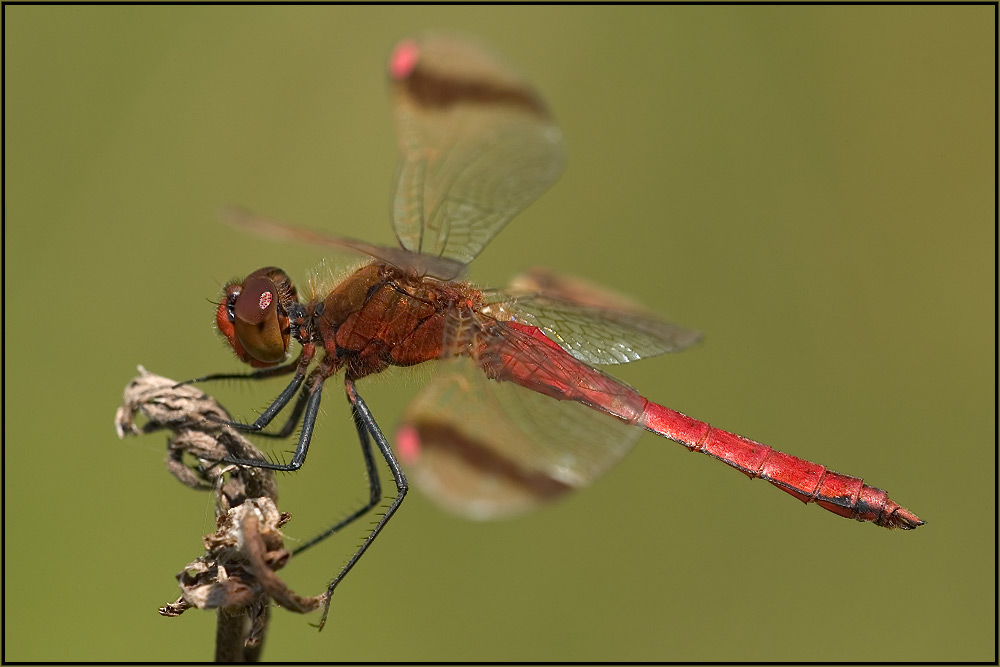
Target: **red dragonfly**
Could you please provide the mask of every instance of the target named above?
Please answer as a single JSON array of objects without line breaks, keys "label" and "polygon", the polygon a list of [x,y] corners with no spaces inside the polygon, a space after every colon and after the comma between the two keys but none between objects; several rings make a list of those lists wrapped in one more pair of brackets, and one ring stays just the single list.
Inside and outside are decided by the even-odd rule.
[{"label": "red dragonfly", "polygon": [[[396,496],[363,544],[328,586],[324,624],[331,594],[397,510],[408,490],[408,481],[388,441],[356,387],[355,381],[388,368],[438,361],[441,369],[409,407],[396,439],[400,459],[429,496],[451,510],[478,519],[515,515],[592,482],[626,454],[644,429],[718,459],[753,478],[761,478],[806,503],[812,502],[836,514],[890,528],[912,529],[925,523],[880,489],[687,416],[646,399],[633,388],[595,368],[678,351],[699,340],[699,333],[661,321],[628,299],[580,281],[541,270],[528,271],[503,290],[477,288],[461,279],[467,266],[505,225],[555,181],[565,164],[560,132],[539,96],[515,72],[481,46],[451,36],[429,35],[399,42],[387,63],[401,154],[393,192],[392,223],[400,247],[384,247],[292,227],[240,211],[229,211],[229,222],[258,233],[360,252],[370,260],[338,283],[320,272],[310,280],[310,296],[302,301],[286,272],[274,267],[260,268],[242,281],[226,285],[216,314],[217,327],[240,359],[258,370],[244,375],[218,374],[197,381],[233,377],[266,378],[292,373],[292,381],[254,423],[230,425],[264,435],[288,436],[301,420],[300,436],[290,461],[230,460],[235,464],[290,471],[302,467],[308,451],[325,381],[343,369],[347,394],[366,463],[370,489],[368,503],[297,550],[301,552],[372,509],[382,497],[370,441],[374,441],[394,477]],[[277,434],[261,432],[297,395],[289,420]],[[297,358],[288,357],[292,339],[302,346]]]}]

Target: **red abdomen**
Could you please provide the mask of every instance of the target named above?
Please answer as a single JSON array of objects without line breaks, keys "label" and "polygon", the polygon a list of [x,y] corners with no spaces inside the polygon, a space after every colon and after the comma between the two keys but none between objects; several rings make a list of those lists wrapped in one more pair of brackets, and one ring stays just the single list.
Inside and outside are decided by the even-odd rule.
[{"label": "red abdomen", "polygon": [[830,471],[826,467],[776,450],[768,446],[717,428],[645,399],[629,386],[577,360],[534,327],[508,321],[505,325],[513,334],[499,337],[492,353],[480,359],[484,369],[494,379],[510,381],[557,399],[579,402],[684,445],[690,450],[705,453],[737,469],[752,478],[761,478],[806,503],[814,502],[825,509],[841,516],[890,528],[912,529],[924,523],[919,517],[891,500],[884,490],[866,484],[859,478]]},{"label": "red abdomen", "polygon": [[705,453],[739,470],[751,478],[761,478],[806,503],[814,502],[825,509],[841,516],[862,521],[871,521],[881,527],[911,529],[924,523],[919,517],[891,500],[884,490],[865,484],[862,479],[834,472],[821,465],[779,451],[745,437],[721,430],[660,405],[649,402],[639,423],[647,429],[684,445],[693,451]]}]

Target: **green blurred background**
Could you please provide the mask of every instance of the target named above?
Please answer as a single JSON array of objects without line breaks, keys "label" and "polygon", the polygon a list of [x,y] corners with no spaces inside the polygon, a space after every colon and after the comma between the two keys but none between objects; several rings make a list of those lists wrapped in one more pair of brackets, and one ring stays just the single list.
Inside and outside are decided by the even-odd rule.
[{"label": "green blurred background", "polygon": [[[482,36],[536,82],[565,131],[571,160],[561,181],[508,227],[476,262],[473,280],[500,285],[516,270],[540,263],[627,291],[673,320],[705,332],[705,342],[691,351],[613,370],[658,402],[881,486],[929,522],[920,531],[894,533],[835,517],[649,434],[623,463],[592,487],[555,506],[509,523],[474,524],[444,515],[415,493],[335,596],[327,629],[318,634],[306,618],[276,610],[264,657],[274,660],[995,660],[995,7],[84,7],[6,6],[5,20],[5,422],[5,659],[168,661],[211,659],[215,615],[194,610],[170,620],[155,611],[178,595],[173,575],[201,552],[200,536],[212,529],[212,499],[181,487],[165,472],[163,435],[117,440],[111,419],[137,364],[178,379],[239,367],[212,333],[213,299],[226,279],[274,263],[301,281],[323,252],[239,235],[215,221],[216,207],[229,202],[334,233],[389,243],[388,192],[396,154],[381,68],[395,39],[426,28],[454,29]],[[345,401],[331,388],[307,467],[280,480],[290,540],[306,538],[367,494]],[[286,567],[283,575],[303,594],[318,593],[365,533],[361,525]],[[403,374],[362,384],[366,398],[388,431],[417,386]],[[238,415],[253,415],[284,385],[211,387]]]}]

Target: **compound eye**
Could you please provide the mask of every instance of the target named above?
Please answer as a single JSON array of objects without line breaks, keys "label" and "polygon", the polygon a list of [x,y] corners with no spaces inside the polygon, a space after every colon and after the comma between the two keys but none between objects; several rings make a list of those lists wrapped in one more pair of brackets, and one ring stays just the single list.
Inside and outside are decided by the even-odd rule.
[{"label": "compound eye", "polygon": [[289,341],[288,317],[279,310],[279,295],[275,283],[267,277],[257,276],[248,278],[243,284],[232,311],[234,316],[233,326],[236,337],[248,355],[259,362],[276,363],[284,358]]}]

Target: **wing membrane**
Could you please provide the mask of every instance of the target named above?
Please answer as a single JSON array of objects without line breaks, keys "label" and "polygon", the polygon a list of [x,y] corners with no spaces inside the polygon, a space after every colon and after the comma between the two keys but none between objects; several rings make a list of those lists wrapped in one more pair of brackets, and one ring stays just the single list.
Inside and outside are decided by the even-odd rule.
[{"label": "wing membrane", "polygon": [[416,485],[440,507],[472,519],[496,519],[518,515],[592,482],[630,451],[642,431],[618,419],[573,401],[558,400],[511,383],[489,380],[471,359],[464,358],[445,361],[440,372],[426,385],[408,407],[398,437],[399,454]]},{"label": "wing membrane", "polygon": [[243,208],[230,206],[222,209],[220,213],[222,220],[232,226],[265,237],[328,247],[340,251],[347,251],[364,254],[389,263],[399,268],[419,276],[427,275],[444,280],[453,280],[465,270],[463,264],[447,258],[422,255],[399,248],[382,246],[359,240],[329,235],[319,231],[293,226],[287,223],[257,215]]},{"label": "wing membrane", "polygon": [[393,195],[393,225],[400,244],[409,251],[453,259],[464,264],[470,262],[508,221],[526,207],[556,180],[565,163],[561,134],[540,99],[525,82],[484,48],[456,37],[437,34],[400,42],[388,63],[392,81],[400,157]]},{"label": "wing membrane", "polygon": [[680,351],[701,339],[698,332],[660,320],[626,297],[576,278],[560,276],[539,267],[519,276],[505,292],[509,300],[489,309],[492,314],[536,327],[576,358],[590,364],[605,365],[626,363],[663,353]]}]

